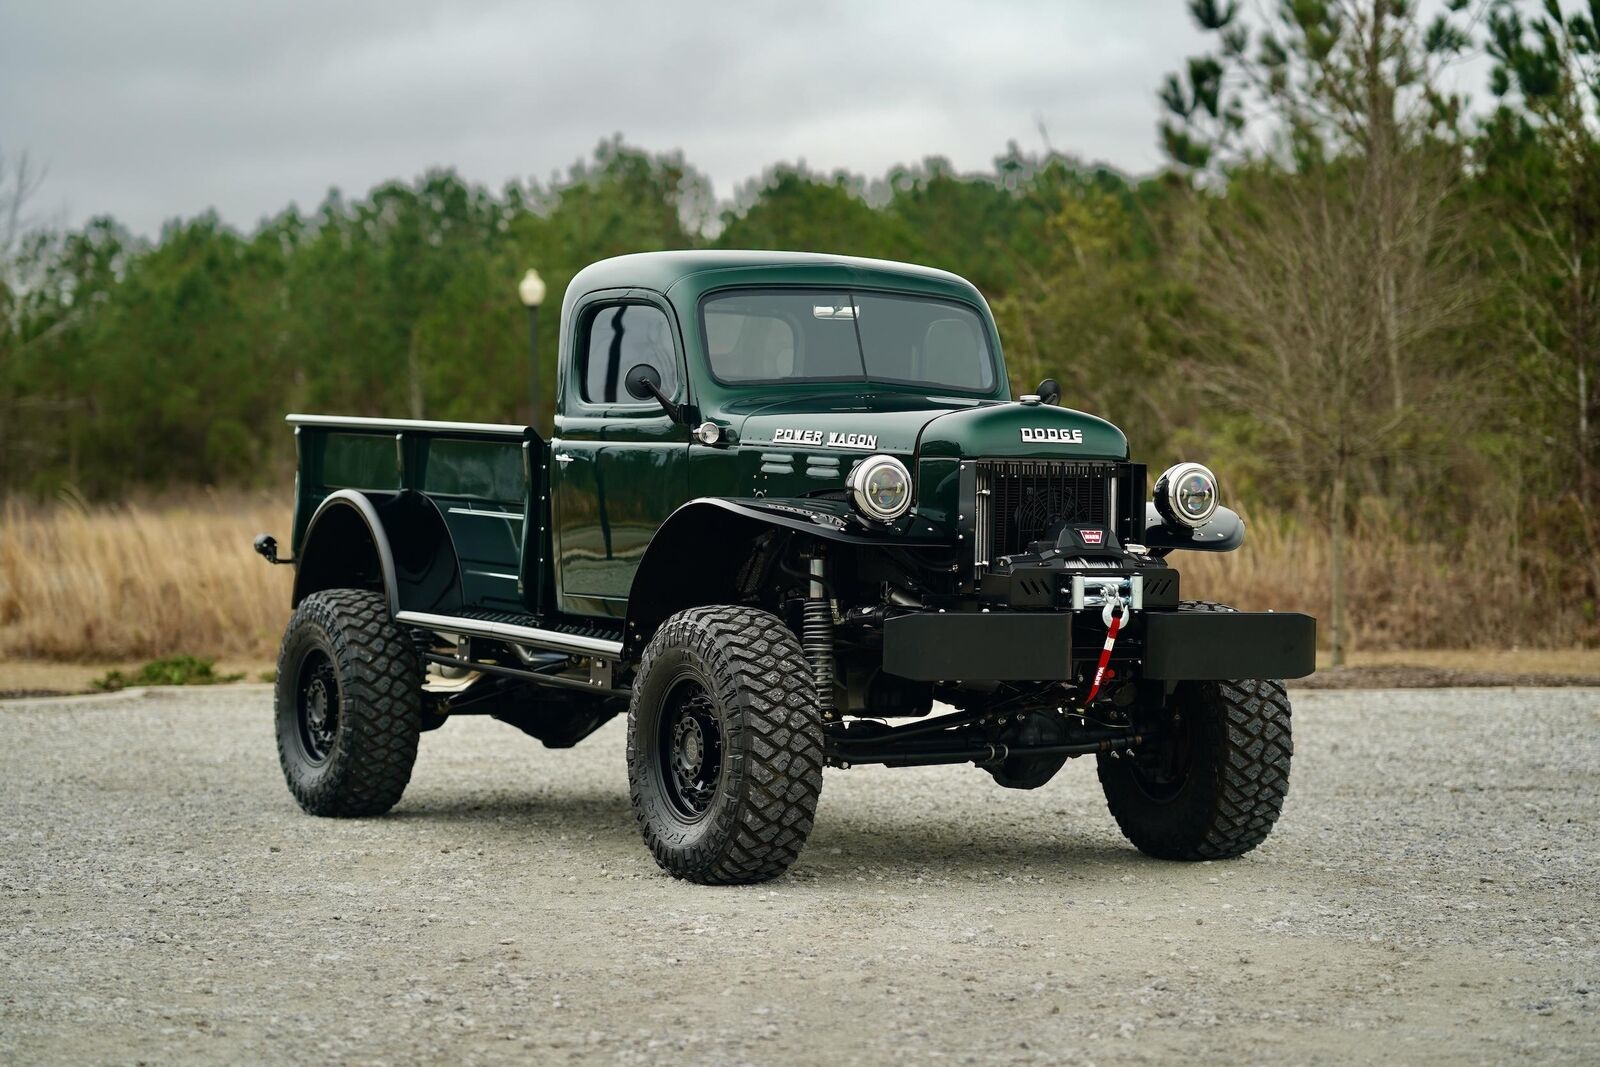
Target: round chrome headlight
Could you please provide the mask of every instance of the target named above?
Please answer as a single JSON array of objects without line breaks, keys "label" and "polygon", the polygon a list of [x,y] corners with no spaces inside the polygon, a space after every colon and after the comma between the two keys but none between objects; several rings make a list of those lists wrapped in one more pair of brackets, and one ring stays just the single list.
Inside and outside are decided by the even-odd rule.
[{"label": "round chrome headlight", "polygon": [[848,474],[847,483],[855,507],[865,517],[875,522],[890,523],[905,514],[911,503],[911,485],[909,472],[901,461],[890,455],[874,455],[862,461]]},{"label": "round chrome headlight", "polygon": [[1157,510],[1169,525],[1193,528],[1203,525],[1213,517],[1219,504],[1219,492],[1216,477],[1208,468],[1198,463],[1184,462],[1168,468],[1155,483],[1153,498]]}]

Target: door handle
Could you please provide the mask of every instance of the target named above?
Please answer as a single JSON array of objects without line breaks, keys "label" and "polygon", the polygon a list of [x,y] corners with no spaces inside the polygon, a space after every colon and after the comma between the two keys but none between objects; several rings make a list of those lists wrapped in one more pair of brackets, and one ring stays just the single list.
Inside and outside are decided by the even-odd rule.
[{"label": "door handle", "polygon": [[555,456],[556,461],[563,465],[570,464],[576,457],[573,455],[565,453],[557,453]]}]

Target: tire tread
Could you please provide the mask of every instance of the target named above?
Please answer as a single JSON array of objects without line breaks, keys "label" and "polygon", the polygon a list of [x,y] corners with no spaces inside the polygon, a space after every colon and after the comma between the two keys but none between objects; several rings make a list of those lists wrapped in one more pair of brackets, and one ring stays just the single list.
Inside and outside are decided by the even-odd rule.
[{"label": "tire tread", "polygon": [[[1148,817],[1146,808],[1120,801],[1126,769],[1121,761],[1099,758],[1099,775],[1112,814],[1124,835],[1142,851],[1159,858],[1194,861],[1234,858],[1254,849],[1268,837],[1281,814],[1288,789],[1292,752],[1291,705],[1283,683],[1271,680],[1237,680],[1210,683],[1210,709],[1220,716],[1221,759],[1210,769],[1215,776],[1209,795],[1210,805],[1198,834]],[[1233,611],[1229,606],[1207,601],[1184,601],[1179,610],[1202,611]]]},{"label": "tire tread", "polygon": [[283,727],[278,730],[278,753],[291,792],[306,812],[327,817],[362,817],[383,814],[400,800],[409,782],[416,756],[421,725],[421,662],[406,633],[392,620],[383,594],[361,589],[332,589],[313,594],[302,601],[290,622],[278,663],[277,716],[296,714],[285,702],[295,700],[295,664],[289,662],[291,639],[299,626],[322,627],[329,639],[340,687],[340,728],[329,774],[306,779],[291,772],[293,753],[286,751]]},{"label": "tire tread", "polygon": [[[797,860],[812,829],[824,764],[822,731],[810,673],[794,633],[771,613],[744,605],[692,608],[670,617],[652,639],[639,665],[630,712],[628,756],[632,805],[643,836],[657,863],[675,876],[704,884],[752,884],[780,876]],[[742,710],[742,739],[733,752],[725,788],[742,791],[735,803],[720,806],[710,814],[718,820],[705,846],[684,849],[650,816],[643,792],[648,787],[637,724],[640,683],[663,650],[683,642],[711,647],[709,659],[726,667],[715,680],[723,707]]]}]

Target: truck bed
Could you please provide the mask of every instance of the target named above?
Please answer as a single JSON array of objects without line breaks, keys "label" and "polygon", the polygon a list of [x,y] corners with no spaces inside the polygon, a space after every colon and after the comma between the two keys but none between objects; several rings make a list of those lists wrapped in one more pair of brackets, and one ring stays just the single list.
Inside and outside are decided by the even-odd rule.
[{"label": "truck bed", "polygon": [[[466,617],[468,611],[538,619],[551,614],[548,478],[548,445],[527,426],[292,414],[285,420],[295,428],[298,462],[296,507],[293,543],[296,559],[302,554],[312,520],[326,500],[338,492],[360,493],[384,516],[400,587],[396,606],[406,611]],[[451,550],[448,563],[435,564],[433,549],[446,537]]]}]

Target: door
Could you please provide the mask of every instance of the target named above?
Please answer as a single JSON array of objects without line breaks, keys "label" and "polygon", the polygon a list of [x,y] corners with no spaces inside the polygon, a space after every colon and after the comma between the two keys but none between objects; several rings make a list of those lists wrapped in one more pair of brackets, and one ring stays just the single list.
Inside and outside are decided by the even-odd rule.
[{"label": "door", "polygon": [[689,429],[672,421],[655,399],[637,400],[623,386],[629,369],[646,363],[659,374],[661,391],[670,399],[684,400],[684,375],[678,333],[667,307],[644,296],[591,299],[574,310],[552,450],[558,609],[576,614],[623,616],[635,571],[658,526],[687,498]]}]

